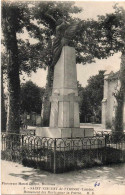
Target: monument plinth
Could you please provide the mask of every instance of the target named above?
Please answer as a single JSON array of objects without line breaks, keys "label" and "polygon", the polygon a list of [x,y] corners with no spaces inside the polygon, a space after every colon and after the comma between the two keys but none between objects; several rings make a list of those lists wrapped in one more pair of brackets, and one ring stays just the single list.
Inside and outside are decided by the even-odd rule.
[{"label": "monument plinth", "polygon": [[65,137],[76,137],[93,136],[93,129],[88,129],[80,128],[79,113],[79,101],[77,84],[77,80],[76,63],[75,48],[67,46],[64,46],[62,49],[61,55],[58,61],[55,66],[54,73],[53,87],[52,91],[52,95],[50,98],[51,106],[50,119],[50,123],[49,127],[44,127],[40,128],[40,127],[36,129],[36,134],[40,136],[56,138],[60,137],[64,138]]}]

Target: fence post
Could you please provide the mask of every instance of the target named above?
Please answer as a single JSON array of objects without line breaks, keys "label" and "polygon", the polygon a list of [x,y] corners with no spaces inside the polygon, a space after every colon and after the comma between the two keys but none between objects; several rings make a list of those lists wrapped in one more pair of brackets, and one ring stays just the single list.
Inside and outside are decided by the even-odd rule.
[{"label": "fence post", "polygon": [[24,139],[24,135],[22,135],[22,145],[23,147]]},{"label": "fence post", "polygon": [[56,137],[54,140],[54,173],[56,173]]},{"label": "fence post", "polygon": [[108,162],[107,161],[107,136],[106,134],[104,138],[105,140],[105,144],[104,151],[105,149],[104,156],[104,163]]}]

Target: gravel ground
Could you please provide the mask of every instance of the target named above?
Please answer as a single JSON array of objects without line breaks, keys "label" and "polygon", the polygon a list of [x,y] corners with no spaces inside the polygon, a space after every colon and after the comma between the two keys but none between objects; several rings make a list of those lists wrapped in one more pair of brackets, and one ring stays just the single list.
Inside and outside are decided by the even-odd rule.
[{"label": "gravel ground", "polygon": [[32,194],[37,195],[42,194],[55,194],[68,195],[66,194],[75,195],[79,194],[86,195],[97,195],[95,194],[104,195],[121,195],[125,194],[125,164],[120,164],[100,167],[96,167],[80,170],[70,172],[61,174],[54,174],[27,167],[25,167],[22,165],[17,163],[1,160],[1,170],[2,174],[1,176],[1,180],[2,195],[5,194],[11,195],[12,194]]}]

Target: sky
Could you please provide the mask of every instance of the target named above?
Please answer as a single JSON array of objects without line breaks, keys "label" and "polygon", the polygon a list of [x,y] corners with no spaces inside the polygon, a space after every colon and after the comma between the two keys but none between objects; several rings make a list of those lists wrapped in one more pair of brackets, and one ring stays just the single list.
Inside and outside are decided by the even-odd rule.
[{"label": "sky", "polygon": [[[119,70],[120,66],[120,58],[121,54],[119,53],[118,53],[113,56],[112,56],[107,59],[99,60],[97,58],[96,63],[86,64],[87,65],[78,64],[76,65],[77,69],[77,79],[84,88],[87,85],[87,81],[90,77],[91,76],[98,74],[98,71],[101,70],[107,70],[108,74],[109,73],[112,71],[116,72],[117,71]],[[106,13],[110,13],[114,12],[113,5],[114,5],[119,1],[114,1],[110,2],[106,1],[105,2],[99,1],[95,2],[94,0],[93,2],[87,1],[77,1],[75,4],[80,7],[82,7],[84,11],[79,14],[75,15],[78,17],[82,19],[91,19],[89,18],[97,19],[97,15],[105,15]],[[37,84],[40,87],[44,87],[46,83],[46,79],[47,71],[41,69],[37,69],[39,70],[35,73],[32,73],[30,78],[25,75],[22,76],[21,79],[22,82],[26,82],[26,81],[30,80]],[[122,1],[118,3],[119,5],[125,8],[125,1]],[[22,80],[22,78],[24,79],[26,80]]]}]

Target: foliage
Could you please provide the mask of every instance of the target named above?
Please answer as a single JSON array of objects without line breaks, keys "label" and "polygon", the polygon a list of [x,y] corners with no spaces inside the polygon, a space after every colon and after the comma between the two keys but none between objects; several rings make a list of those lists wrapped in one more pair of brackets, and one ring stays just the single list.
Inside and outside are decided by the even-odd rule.
[{"label": "foliage", "polygon": [[[39,58],[40,56],[40,50],[39,50],[37,45],[31,44],[30,43],[29,39],[25,40],[22,38],[24,37],[19,35],[23,34],[29,31],[30,36],[32,30],[32,37],[34,34],[34,38],[35,36],[36,31],[42,34],[39,27],[38,26],[34,24],[33,20],[31,20],[31,10],[29,7],[28,3],[18,2],[2,2],[2,28],[4,39],[3,38],[2,43],[6,48],[7,49],[3,54],[3,55],[7,56],[7,51],[8,49],[12,49],[13,45],[11,42],[12,40],[13,35],[16,33],[15,38],[17,43],[17,47],[15,49],[19,50],[18,51],[18,62],[20,65],[19,70],[21,75],[22,71],[23,71],[29,74],[32,72],[30,71],[36,71],[36,69],[40,66],[41,68],[39,61],[41,62],[38,58],[38,54],[36,53],[39,53]],[[13,27],[13,31],[12,29]]]},{"label": "foliage", "polygon": [[7,60],[3,61],[5,62],[5,66],[7,70],[8,95],[8,103],[7,124],[7,131],[16,132],[18,133],[20,128],[20,80],[19,75],[22,70],[28,73],[30,73],[31,69],[36,70],[37,66],[34,69],[34,64],[29,62],[34,62],[33,53],[30,46],[26,41],[26,43],[19,39],[17,35],[24,32],[24,27],[28,30],[34,32],[39,29],[37,26],[32,23],[31,18],[31,13],[27,3],[15,2],[7,2],[3,1],[2,4],[2,26],[3,36],[4,38],[3,43],[5,46],[6,50],[4,54],[3,59],[5,59],[4,56],[6,56]]},{"label": "foliage", "polygon": [[29,81],[24,84],[22,84],[21,89],[20,100],[21,98],[21,103],[20,108],[21,106],[21,111],[22,113],[27,112],[27,113],[36,112],[38,114],[40,114],[41,113],[42,101],[43,96],[44,92],[44,88],[41,88],[39,87],[31,81]]},{"label": "foliage", "polygon": [[118,92],[117,91],[117,96],[115,96],[117,101],[117,106],[115,115],[115,119],[113,125],[113,130],[116,131],[122,132],[123,130],[123,111],[125,99],[125,10],[121,7],[119,7],[115,6],[115,12],[112,14],[106,14],[106,16],[100,16],[99,19],[100,25],[102,29],[100,34],[102,34],[103,35],[99,42],[103,42],[102,43],[101,47],[104,47],[106,52],[112,55],[116,52],[120,51],[121,53],[121,62],[119,78],[120,82],[120,88]]},{"label": "foliage", "polygon": [[99,16],[99,19],[100,27],[103,29],[100,31],[101,37],[99,41],[101,44],[102,42],[101,47],[105,47],[106,51],[106,53],[109,53],[111,55],[119,51],[123,52],[125,49],[125,15],[125,10],[121,7],[117,7],[117,5],[114,6],[115,12],[111,14],[106,14],[106,16]]},{"label": "foliage", "polygon": [[[16,3],[12,4],[15,9],[13,13],[14,19],[16,13],[16,19],[18,19],[13,22],[16,26],[16,32],[23,33],[25,29],[28,31],[29,35],[38,41],[32,45],[28,39],[24,41],[24,40],[18,38],[19,60],[21,65],[21,69],[29,73],[32,69],[34,72],[36,68],[41,67],[45,68],[47,66],[51,64],[52,58],[52,44],[55,36],[55,32],[56,24],[46,15],[48,14],[52,16],[56,21],[59,19],[63,19],[69,22],[76,21],[80,21],[80,25],[74,40],[76,51],[76,59],[77,63],[82,63],[84,64],[93,62],[95,59],[93,58],[106,58],[111,55],[120,50],[123,50],[124,41],[124,11],[119,8],[115,7],[116,11],[115,14],[108,14],[105,16],[99,16],[99,21],[90,20],[84,21],[77,18],[72,18],[72,13],[76,14],[82,11],[82,9],[75,6],[73,2],[39,2],[35,3],[31,2],[32,7],[28,7],[28,4],[24,3]],[[11,8],[7,8],[7,15],[9,15],[8,10]],[[5,17],[5,13],[2,15]],[[14,21],[12,19],[11,23]],[[5,4],[8,5],[8,3]]]},{"label": "foliage", "polygon": [[[46,67],[51,65],[52,57],[52,46],[55,35],[55,31],[56,25],[47,15],[48,14],[52,16],[56,21],[59,19],[63,19],[68,22],[79,21],[80,23],[77,33],[74,39],[74,43],[76,51],[76,62],[84,64],[94,62],[96,57],[99,59],[106,58],[118,51],[122,51],[124,48],[124,15],[124,10],[115,6],[116,12],[113,14],[108,14],[105,16],[99,16],[98,21],[91,20],[87,20],[87,21],[72,17],[72,13],[76,14],[82,11],[82,9],[75,6],[73,2],[39,2],[35,3],[31,2],[32,6],[29,8],[27,4],[21,3],[14,3],[15,7],[21,11],[17,14],[16,10],[16,14],[19,18],[15,23],[18,28],[17,31],[19,33],[23,33],[26,29],[30,36],[34,39],[36,43],[31,44],[29,40],[23,40],[17,36],[18,40],[19,57],[19,61],[21,65],[20,70],[25,72],[30,73],[31,70],[35,71],[38,67],[42,68],[46,68]],[[19,25],[16,24],[19,20]],[[20,17],[20,12],[22,14]]]},{"label": "foliage", "polygon": [[99,74],[96,75],[89,78],[88,83],[88,84],[84,89],[79,83],[78,86],[78,90],[80,98],[80,122],[91,122],[91,118],[94,117],[95,117],[95,122],[101,123],[101,102],[103,98],[103,94],[104,78],[104,72],[106,71],[99,71]]},{"label": "foliage", "polygon": [[[111,55],[110,53],[106,52],[105,51],[104,47],[100,47],[100,43],[101,43],[103,39],[101,39],[103,35],[102,35],[101,31],[102,27],[102,23],[97,21],[91,20],[81,20],[78,18],[74,18],[72,17],[72,13],[78,13],[82,11],[81,9],[75,6],[73,2],[40,2],[35,4],[33,8],[33,16],[37,21],[38,25],[42,25],[43,35],[44,35],[42,40],[43,42],[40,41],[37,45],[42,46],[41,49],[43,63],[47,66],[51,64],[52,58],[52,47],[55,36],[56,27],[56,23],[54,23],[48,15],[49,15],[57,21],[59,19],[63,19],[67,22],[71,22],[70,23],[79,21],[79,25],[77,30],[76,35],[73,40],[76,51],[76,62],[84,64],[93,62],[95,57],[96,58],[101,59]],[[39,38],[37,39],[40,40],[39,35],[35,34],[35,38]],[[44,42],[44,47],[43,45]]]}]

